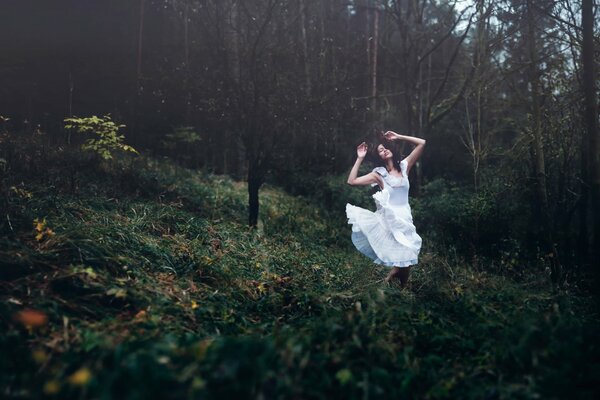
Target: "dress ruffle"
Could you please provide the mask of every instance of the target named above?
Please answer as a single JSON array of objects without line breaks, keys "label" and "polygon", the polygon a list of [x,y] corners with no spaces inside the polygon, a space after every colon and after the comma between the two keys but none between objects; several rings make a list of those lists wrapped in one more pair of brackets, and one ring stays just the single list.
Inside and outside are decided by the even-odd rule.
[{"label": "dress ruffle", "polygon": [[352,224],[352,242],[361,253],[372,259],[378,264],[387,266],[406,267],[417,263],[422,241],[421,237],[417,233],[413,222],[409,205],[397,206],[390,205],[389,200],[390,194],[387,187],[373,195],[378,210],[374,212],[349,204],[345,205],[349,224]]}]

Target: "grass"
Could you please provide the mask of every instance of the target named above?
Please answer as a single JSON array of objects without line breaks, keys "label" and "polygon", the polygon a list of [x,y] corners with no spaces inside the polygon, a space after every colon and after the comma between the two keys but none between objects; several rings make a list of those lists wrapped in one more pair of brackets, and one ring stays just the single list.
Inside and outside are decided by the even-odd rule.
[{"label": "grass", "polygon": [[459,258],[437,253],[433,245],[425,241],[418,266],[413,268],[408,290],[387,287],[381,281],[387,271],[354,252],[346,220],[308,200],[292,196],[268,185],[261,190],[261,223],[258,231],[246,228],[246,185],[224,177],[177,168],[169,163],[142,157],[137,162],[119,161],[80,173],[78,190],[67,190],[66,178],[56,175],[26,179],[7,192],[9,221],[2,225],[0,286],[0,390],[5,398],[258,398],[262,399],[381,398],[597,398],[599,366],[597,300],[573,285],[568,291],[550,292],[547,276],[533,271],[516,281],[510,277],[471,268]]}]

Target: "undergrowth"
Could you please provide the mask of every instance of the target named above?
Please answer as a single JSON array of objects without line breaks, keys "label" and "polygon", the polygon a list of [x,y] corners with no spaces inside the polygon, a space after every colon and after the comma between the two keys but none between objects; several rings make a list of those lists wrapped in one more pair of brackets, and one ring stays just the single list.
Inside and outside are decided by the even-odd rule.
[{"label": "undergrowth", "polygon": [[550,292],[547,276],[532,273],[516,281],[502,275],[474,269],[457,257],[437,253],[425,240],[418,266],[412,268],[409,288],[388,287],[381,282],[387,271],[354,252],[346,222],[310,201],[288,195],[273,186],[261,189],[261,222],[256,230],[246,228],[246,185],[224,177],[179,168],[167,162],[141,157],[136,161],[121,159],[77,171],[76,184],[59,173],[13,180],[6,188],[6,208],[0,240],[0,352],[0,387],[5,398],[207,398],[295,398],[428,398],[595,398],[598,394],[599,359],[597,302],[578,290]]}]

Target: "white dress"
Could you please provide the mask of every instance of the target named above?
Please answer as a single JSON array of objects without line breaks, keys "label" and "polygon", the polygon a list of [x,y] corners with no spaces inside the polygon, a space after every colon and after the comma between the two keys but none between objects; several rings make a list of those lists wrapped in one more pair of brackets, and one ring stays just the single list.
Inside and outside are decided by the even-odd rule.
[{"label": "white dress", "polygon": [[352,242],[358,250],[378,264],[390,267],[407,267],[417,263],[422,241],[421,237],[416,233],[408,200],[409,185],[406,160],[402,160],[400,164],[403,177],[391,176],[384,167],[378,167],[372,170],[382,176],[384,184],[384,188],[373,195],[378,210],[374,212],[350,204],[346,204],[346,212],[349,224],[352,224]]}]

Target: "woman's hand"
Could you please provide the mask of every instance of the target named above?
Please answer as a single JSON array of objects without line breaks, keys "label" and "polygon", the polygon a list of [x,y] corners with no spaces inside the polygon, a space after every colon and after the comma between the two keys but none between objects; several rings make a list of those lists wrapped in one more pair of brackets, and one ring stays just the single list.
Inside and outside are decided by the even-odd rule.
[{"label": "woman's hand", "polygon": [[368,147],[366,143],[364,142],[362,142],[357,148],[357,157],[361,159],[362,159],[366,156]]},{"label": "woman's hand", "polygon": [[395,140],[400,138],[400,135],[392,131],[386,131],[383,135],[386,139],[392,141],[390,140]]}]

